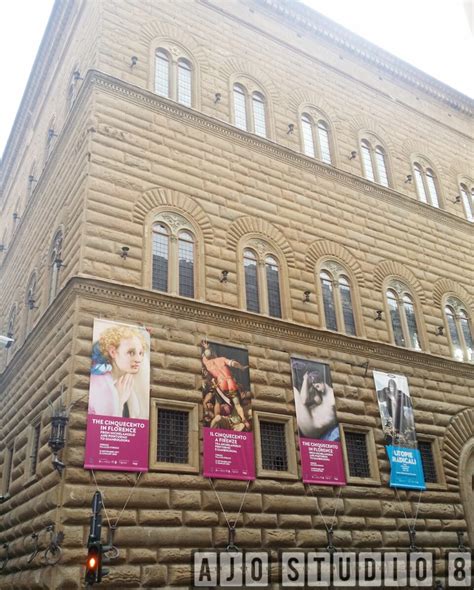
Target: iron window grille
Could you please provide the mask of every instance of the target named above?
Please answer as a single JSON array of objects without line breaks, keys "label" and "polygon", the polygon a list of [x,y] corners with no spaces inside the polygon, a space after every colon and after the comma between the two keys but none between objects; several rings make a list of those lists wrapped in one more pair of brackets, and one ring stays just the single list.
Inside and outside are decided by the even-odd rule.
[{"label": "iron window grille", "polygon": [[345,440],[350,477],[371,478],[371,473],[367,445],[367,438],[366,433],[345,431]]},{"label": "iron window grille", "polygon": [[285,424],[277,422],[269,422],[260,420],[260,434],[261,448],[262,468],[267,470],[278,471],[288,471],[288,461],[285,428]]},{"label": "iron window grille", "polygon": [[157,436],[157,462],[187,464],[189,461],[189,412],[159,408],[158,413]]}]

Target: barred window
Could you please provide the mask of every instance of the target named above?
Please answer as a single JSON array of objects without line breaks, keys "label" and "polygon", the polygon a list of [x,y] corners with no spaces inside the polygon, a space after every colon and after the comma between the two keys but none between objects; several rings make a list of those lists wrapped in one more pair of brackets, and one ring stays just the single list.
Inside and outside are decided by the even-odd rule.
[{"label": "barred window", "polygon": [[424,476],[425,482],[428,483],[437,483],[438,479],[432,444],[430,441],[418,441],[418,450],[420,451]]},{"label": "barred window", "polygon": [[371,478],[371,473],[367,445],[367,437],[366,433],[357,432],[353,432],[345,430],[344,433],[349,471],[350,476],[354,477]]},{"label": "barred window", "polygon": [[162,408],[158,408],[157,441],[156,458],[158,462],[187,464],[189,461],[189,412]]},{"label": "barred window", "polygon": [[375,182],[384,186],[389,186],[389,182],[387,162],[386,152],[382,146],[377,144],[373,145],[369,140],[363,139],[360,144],[361,150],[363,171],[365,178],[373,182]]},{"label": "barred window", "polygon": [[413,298],[406,285],[397,280],[393,280],[390,284],[386,292],[386,297],[390,320],[391,331],[394,343],[398,346],[409,348],[416,350],[422,350],[421,341],[416,312]]},{"label": "barred window", "polygon": [[344,274],[345,270],[341,265],[334,261],[325,261],[319,275],[323,308],[323,319],[327,329],[334,331],[339,331],[351,335],[356,335],[357,332],[353,306],[352,289],[350,279]]},{"label": "barred window", "polygon": [[191,224],[181,215],[170,212],[158,214],[152,226],[151,255],[151,288],[158,291],[166,292],[192,298],[196,296],[196,241],[195,236],[191,229]]},{"label": "barred window", "polygon": [[262,464],[262,469],[277,471],[288,471],[288,462],[286,442],[286,433],[285,424],[280,422],[269,422],[260,420],[260,437]]},{"label": "barred window", "polygon": [[257,313],[263,313],[272,317],[281,318],[282,314],[281,287],[280,282],[281,278],[280,267],[279,263],[276,257],[265,251],[269,246],[261,240],[250,240],[248,244],[256,248],[245,248],[243,252],[243,276],[245,292],[245,306],[247,310]]},{"label": "barred window", "polygon": [[419,162],[413,162],[413,169],[416,189],[418,194],[418,197],[421,202],[429,204],[436,208],[440,208],[440,201],[439,197],[436,177],[432,169],[428,167],[424,168]]},{"label": "barred window", "polygon": [[328,124],[322,120],[315,120],[307,113],[303,113],[301,117],[301,124],[303,143],[303,150],[306,155],[316,158],[326,163],[331,164],[332,160],[331,155],[331,150],[329,128]]}]

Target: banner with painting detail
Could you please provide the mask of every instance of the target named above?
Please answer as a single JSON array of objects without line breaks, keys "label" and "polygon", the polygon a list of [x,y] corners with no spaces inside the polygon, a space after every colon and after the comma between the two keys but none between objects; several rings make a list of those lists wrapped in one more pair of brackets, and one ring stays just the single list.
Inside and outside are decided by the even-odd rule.
[{"label": "banner with painting detail", "polygon": [[390,486],[407,489],[416,489],[421,490],[426,489],[420,453],[417,448],[417,443],[414,418],[413,407],[406,376],[378,371],[373,371],[374,381],[385,440],[387,444],[386,448],[391,467]]},{"label": "banner with painting detail", "polygon": [[84,467],[90,469],[139,472],[148,470],[149,427],[150,383],[150,337],[145,328],[95,318],[93,329],[93,342],[91,358],[91,367]]},{"label": "banner with painting detail", "polygon": [[332,386],[329,366],[323,363],[303,359],[291,358],[292,375],[299,439],[303,482],[306,483],[342,486],[346,484],[339,426],[336,414],[335,396]]},{"label": "banner with painting detail", "polygon": [[209,342],[203,340],[201,344],[202,371],[203,381],[202,387],[203,419],[203,473],[205,477],[244,480],[255,480],[254,441],[252,419],[250,383],[248,364],[248,355],[247,350]]}]

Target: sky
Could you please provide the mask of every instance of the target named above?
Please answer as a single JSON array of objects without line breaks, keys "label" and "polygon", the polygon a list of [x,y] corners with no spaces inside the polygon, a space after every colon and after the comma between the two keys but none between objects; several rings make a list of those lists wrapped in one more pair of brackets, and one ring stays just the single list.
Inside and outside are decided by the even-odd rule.
[{"label": "sky", "polygon": [[[470,97],[474,97],[474,34],[469,25],[468,15],[472,22],[474,14],[474,0],[304,0],[304,3],[361,36]],[[2,79],[0,130],[0,154],[2,154],[9,136],[54,0],[12,0],[2,6],[2,17],[0,21],[0,48]],[[173,0],[154,0],[168,2]]]}]

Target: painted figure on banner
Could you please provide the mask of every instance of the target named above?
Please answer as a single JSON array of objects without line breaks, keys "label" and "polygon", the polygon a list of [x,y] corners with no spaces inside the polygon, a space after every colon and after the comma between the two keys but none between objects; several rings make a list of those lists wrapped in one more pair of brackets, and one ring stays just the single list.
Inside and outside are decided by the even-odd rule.
[{"label": "painted figure on banner", "polygon": [[227,358],[232,354],[239,353],[239,350],[226,347],[226,352],[217,350],[221,346],[202,341],[201,345],[202,357],[204,426],[216,429],[224,429],[238,431],[250,431],[252,418],[250,405],[251,399],[250,389],[248,381],[248,365],[244,365],[235,358]]},{"label": "painted figure on banner", "polygon": [[412,400],[408,392],[408,384],[406,378],[402,375],[395,375],[374,371],[374,377],[383,430],[388,444],[393,444],[408,448],[417,448]]},{"label": "painted figure on banner", "polygon": [[337,421],[334,391],[325,374],[325,365],[320,364],[316,366],[314,362],[306,362],[299,360],[293,362],[293,370],[295,377],[294,395],[298,421],[299,434],[304,437],[322,440],[340,441],[339,427]]},{"label": "painted figure on banner", "polygon": [[149,409],[147,385],[147,379],[142,378],[141,369],[147,349],[147,344],[145,338],[139,329],[130,326],[117,324],[105,328],[100,334],[93,344],[89,399],[89,414],[148,419],[149,415]]}]

